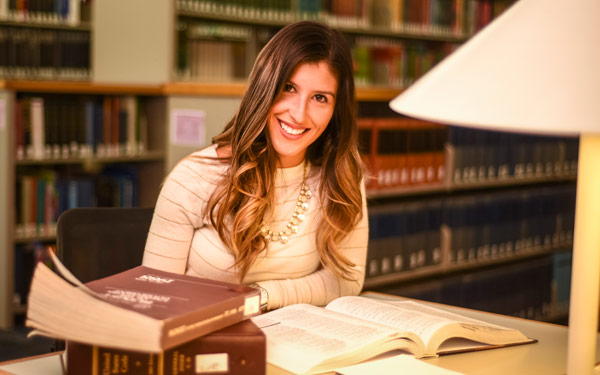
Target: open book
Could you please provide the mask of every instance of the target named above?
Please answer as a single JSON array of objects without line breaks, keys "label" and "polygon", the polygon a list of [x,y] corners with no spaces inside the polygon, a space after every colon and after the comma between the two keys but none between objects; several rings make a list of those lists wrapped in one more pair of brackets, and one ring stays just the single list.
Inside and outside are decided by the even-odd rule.
[{"label": "open book", "polygon": [[54,265],[63,277],[56,274],[40,261],[35,269],[28,298],[26,326],[36,329],[32,333],[75,342],[137,351],[160,352],[259,314],[260,299],[259,291],[251,287],[162,271],[143,266],[138,266],[120,273],[83,284],[70,273],[52,252],[50,252]]},{"label": "open book", "polygon": [[323,308],[305,304],[291,305],[253,318],[254,322],[261,328],[267,337],[267,362],[292,373],[316,373],[360,362],[392,350],[404,350],[418,358],[466,351],[477,350],[536,342],[516,330],[465,317],[408,300],[386,301],[360,297],[340,297]]}]

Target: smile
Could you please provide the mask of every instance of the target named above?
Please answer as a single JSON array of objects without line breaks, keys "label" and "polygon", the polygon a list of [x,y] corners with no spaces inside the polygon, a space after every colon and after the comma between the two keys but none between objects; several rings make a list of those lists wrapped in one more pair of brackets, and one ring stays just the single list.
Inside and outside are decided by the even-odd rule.
[{"label": "smile", "polygon": [[295,129],[291,127],[280,121],[279,122],[280,126],[283,131],[288,134],[293,135],[299,135],[303,133],[309,129]]}]

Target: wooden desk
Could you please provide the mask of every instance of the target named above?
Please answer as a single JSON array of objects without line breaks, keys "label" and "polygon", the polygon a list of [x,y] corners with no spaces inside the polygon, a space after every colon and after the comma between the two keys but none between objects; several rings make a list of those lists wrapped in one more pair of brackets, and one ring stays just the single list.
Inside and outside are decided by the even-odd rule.
[{"label": "wooden desk", "polygon": [[[512,317],[446,305],[429,303],[435,307],[476,319],[520,330],[527,336],[538,340],[538,343],[504,348],[442,356],[423,360],[436,366],[470,375],[560,375],[566,373],[568,329],[564,326]],[[367,292],[362,295],[372,298],[383,299],[398,299],[398,297],[377,293]],[[600,360],[600,335],[597,335],[596,361]]]},{"label": "wooden desk", "polygon": [[[539,340],[538,343],[526,345],[437,357],[423,360],[440,367],[470,375],[561,375],[566,373],[567,343],[567,327],[478,311],[457,307],[431,303],[434,306],[452,312],[500,325],[519,329],[527,336]],[[0,363],[0,375],[62,375],[59,354],[51,354]],[[367,292],[362,294],[368,298],[384,299],[396,299],[401,298],[384,294]],[[283,373],[276,368],[268,367],[268,375]],[[600,335],[598,335],[596,359],[600,361]]]}]

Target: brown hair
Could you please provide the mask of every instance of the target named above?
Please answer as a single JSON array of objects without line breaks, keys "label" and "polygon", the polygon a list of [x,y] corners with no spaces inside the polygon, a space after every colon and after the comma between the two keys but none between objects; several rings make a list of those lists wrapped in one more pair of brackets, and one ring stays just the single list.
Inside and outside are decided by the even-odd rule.
[{"label": "brown hair", "polygon": [[260,233],[263,218],[269,211],[274,198],[274,178],[277,166],[277,154],[270,143],[267,127],[267,119],[270,108],[297,66],[303,63],[326,62],[338,79],[338,89],[333,116],[324,132],[307,150],[306,157],[312,165],[321,167],[319,195],[322,203],[322,219],[317,236],[317,245],[322,265],[333,271],[336,275],[351,279],[350,270],[354,265],[339,252],[337,245],[354,227],[362,215],[362,196],[360,186],[363,174],[363,168],[357,146],[356,107],[352,60],[350,49],[342,34],[320,23],[311,21],[301,21],[286,26],[273,36],[258,56],[249,78],[246,91],[236,114],[221,133],[212,140],[218,148],[231,146],[231,154],[226,160],[231,166],[209,200],[207,214],[222,240],[234,252],[237,275],[241,281],[266,244]]}]

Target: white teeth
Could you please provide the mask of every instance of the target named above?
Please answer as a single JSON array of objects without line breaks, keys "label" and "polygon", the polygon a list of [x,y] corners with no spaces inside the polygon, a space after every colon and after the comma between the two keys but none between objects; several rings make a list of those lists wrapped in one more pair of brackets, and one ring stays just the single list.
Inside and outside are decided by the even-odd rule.
[{"label": "white teeth", "polygon": [[287,133],[291,135],[298,135],[302,134],[305,130],[306,129],[294,129],[281,122],[279,122],[282,129]]}]

